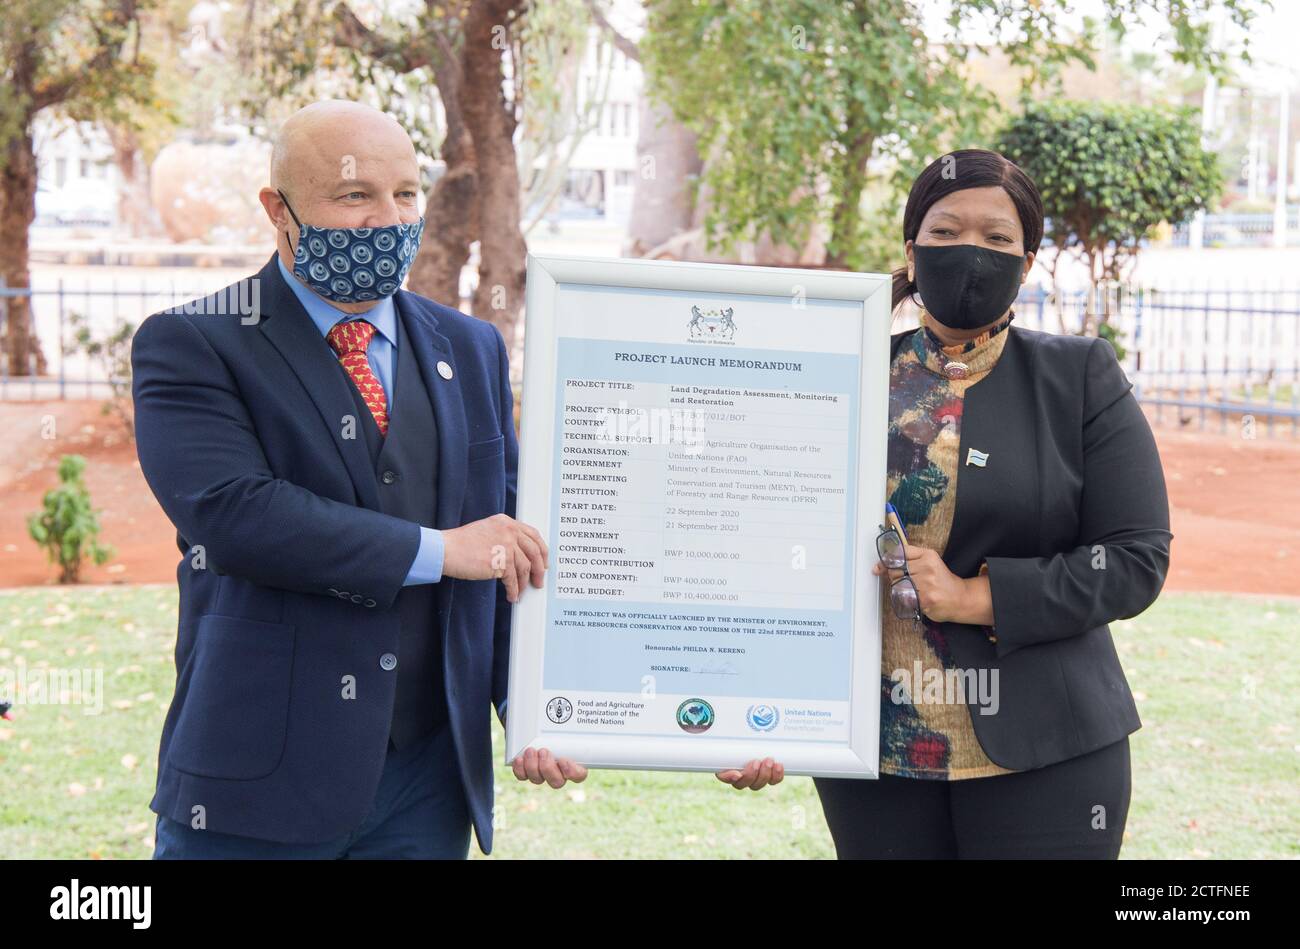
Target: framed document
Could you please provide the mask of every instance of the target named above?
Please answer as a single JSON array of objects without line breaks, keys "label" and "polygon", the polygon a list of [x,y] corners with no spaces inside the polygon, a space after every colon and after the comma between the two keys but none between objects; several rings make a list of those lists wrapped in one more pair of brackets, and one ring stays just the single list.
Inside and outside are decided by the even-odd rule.
[{"label": "framed document", "polygon": [[870,573],[885,502],[890,280],[883,275],[692,263],[529,255],[527,273],[524,376],[517,518],[538,528],[550,548],[544,589],[528,588],[513,608],[507,720],[507,762],[530,745],[591,767],[715,771],[771,755],[791,774],[876,778],[879,740],[881,580]]}]

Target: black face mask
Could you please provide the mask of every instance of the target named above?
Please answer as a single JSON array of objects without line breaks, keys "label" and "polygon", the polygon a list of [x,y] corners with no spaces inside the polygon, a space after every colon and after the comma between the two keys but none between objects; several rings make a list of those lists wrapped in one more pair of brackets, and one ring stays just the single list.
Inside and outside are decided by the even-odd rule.
[{"label": "black face mask", "polygon": [[975,244],[939,245],[913,244],[915,281],[926,310],[944,325],[953,329],[970,330],[992,323],[1004,314],[1017,298],[1026,256],[996,251]]}]

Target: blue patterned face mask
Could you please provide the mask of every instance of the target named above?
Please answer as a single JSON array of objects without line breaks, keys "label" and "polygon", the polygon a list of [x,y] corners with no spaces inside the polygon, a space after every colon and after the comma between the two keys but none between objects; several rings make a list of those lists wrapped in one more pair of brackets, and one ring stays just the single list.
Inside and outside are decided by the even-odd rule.
[{"label": "blue patterned face mask", "polygon": [[369,301],[392,295],[400,287],[417,253],[424,226],[423,216],[415,223],[362,228],[320,227],[301,223],[283,194],[279,192],[300,231],[294,259],[293,274],[319,295],[334,302],[347,303]]}]

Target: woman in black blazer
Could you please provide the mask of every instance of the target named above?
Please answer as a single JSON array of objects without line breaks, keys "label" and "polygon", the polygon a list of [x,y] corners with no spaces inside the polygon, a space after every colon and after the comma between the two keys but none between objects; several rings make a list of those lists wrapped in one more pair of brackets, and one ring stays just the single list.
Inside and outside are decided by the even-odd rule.
[{"label": "woman in black blazer", "polygon": [[[894,307],[920,293],[922,326],[892,337],[889,450],[889,494],[910,543],[883,532],[874,573],[889,577],[883,629],[881,775],[878,780],[819,779],[815,782],[839,857],[1117,857],[1131,796],[1128,735],[1142,726],[1107,624],[1145,611],[1164,585],[1171,538],[1164,474],[1150,428],[1108,341],[1016,328],[1012,306],[1044,234],[1042,204],[1036,186],[1015,164],[995,152],[971,149],[946,154],[923,171],[912,186],[903,219],[907,266],[894,273]],[[732,786],[756,788],[782,780],[781,764],[770,759],[717,775]],[[945,677],[968,684],[955,695],[928,687]]]}]

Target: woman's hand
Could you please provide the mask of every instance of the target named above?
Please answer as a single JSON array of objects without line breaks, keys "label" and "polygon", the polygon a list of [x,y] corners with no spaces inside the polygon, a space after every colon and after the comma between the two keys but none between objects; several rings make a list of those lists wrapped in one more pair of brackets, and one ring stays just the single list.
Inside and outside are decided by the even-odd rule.
[{"label": "woman's hand", "polygon": [[758,790],[770,784],[775,785],[783,780],[784,773],[783,766],[770,757],[761,761],[757,759],[749,761],[743,770],[726,770],[715,773],[718,779],[738,789]]},{"label": "woman's hand", "polygon": [[[905,544],[908,571],[915,586],[923,615],[934,622],[953,622],[977,625],[993,625],[992,599],[987,576],[981,575],[968,580],[959,577],[950,571],[938,552],[929,548]],[[904,575],[902,569],[887,569],[878,561],[872,566],[872,573],[878,576],[887,573],[891,583]]]}]

